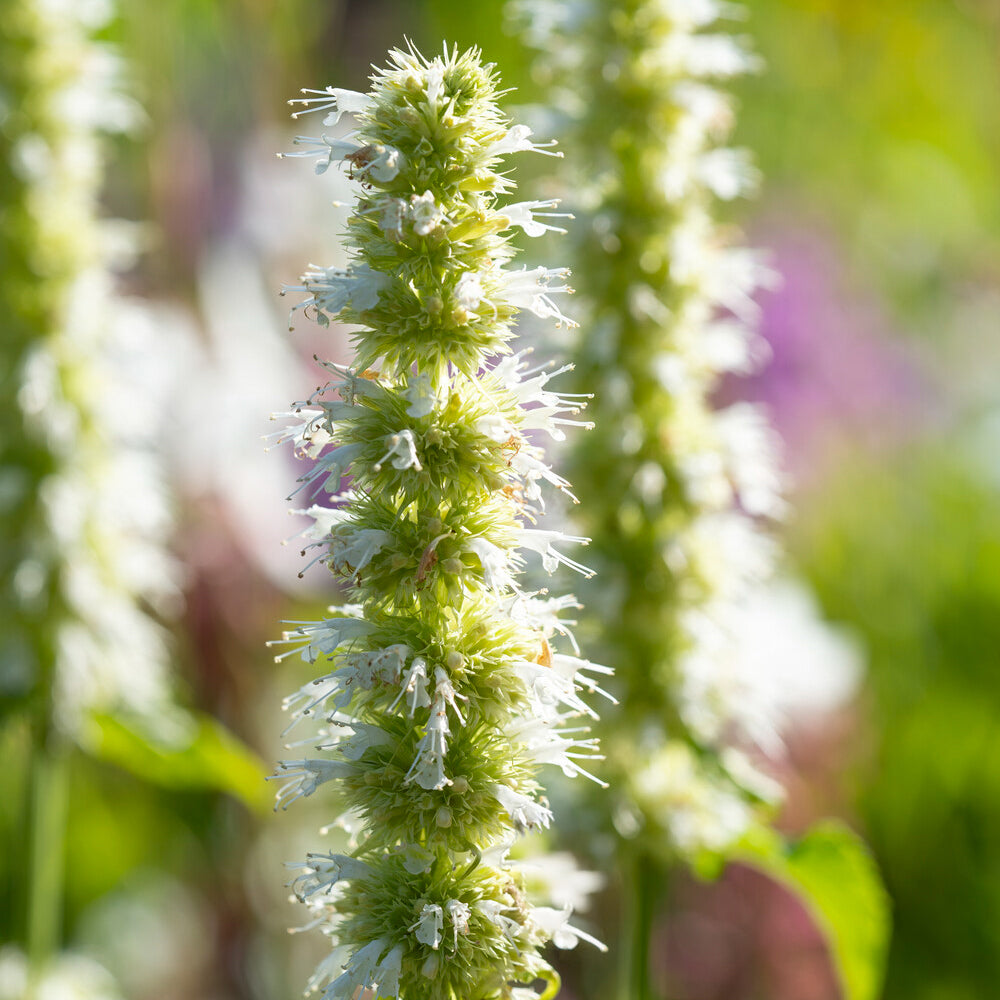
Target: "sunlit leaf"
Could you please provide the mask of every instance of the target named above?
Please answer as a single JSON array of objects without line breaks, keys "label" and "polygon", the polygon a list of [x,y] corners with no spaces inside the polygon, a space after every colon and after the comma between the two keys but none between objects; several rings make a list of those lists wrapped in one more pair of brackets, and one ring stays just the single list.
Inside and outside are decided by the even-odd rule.
[{"label": "sunlit leaf", "polygon": [[829,821],[817,825],[798,841],[788,842],[774,831],[760,830],[745,842],[736,858],[770,875],[794,891],[824,930],[843,987],[845,1000],[877,1000],[882,985],[890,927],[890,903],[879,873],[869,850],[857,835],[840,823]]},{"label": "sunlit leaf", "polygon": [[151,783],[170,789],[203,789],[227,792],[254,809],[263,807],[270,797],[264,781],[266,769],[258,757],[215,719],[201,713],[184,713],[171,719],[169,727],[159,724],[156,729],[145,719],[104,714],[91,717],[83,747],[95,757],[110,762]]}]

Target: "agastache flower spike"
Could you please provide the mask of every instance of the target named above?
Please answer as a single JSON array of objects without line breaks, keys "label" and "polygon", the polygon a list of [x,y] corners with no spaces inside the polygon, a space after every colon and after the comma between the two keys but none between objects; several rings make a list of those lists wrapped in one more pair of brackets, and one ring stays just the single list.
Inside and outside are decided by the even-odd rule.
[{"label": "agastache flower spike", "polygon": [[[170,492],[164,474],[167,399],[175,397],[179,343],[155,308],[120,296],[115,274],[136,249],[133,224],[104,217],[107,138],[131,132],[145,117],[129,93],[130,71],[110,37],[119,33],[108,25],[122,14],[114,0],[81,3],[8,0],[0,13],[0,446],[0,692],[6,788],[26,791],[16,837],[4,838],[4,943],[0,950],[0,997],[120,997],[111,974],[89,958],[61,949],[67,925],[66,885],[79,886],[64,856],[78,843],[77,808],[69,809],[67,794],[80,772],[80,754],[101,756],[110,725],[128,732],[128,748],[119,762],[133,771],[139,759],[160,758],[160,776],[177,775],[187,752],[210,754],[204,738],[217,739],[214,726],[199,723],[175,698],[166,625],[176,612],[180,592],[178,567],[168,550],[172,527]],[[205,768],[196,780],[235,792],[232,768]]]},{"label": "agastache flower spike", "polygon": [[[580,99],[567,133],[594,153],[592,178],[575,182],[576,214],[588,218],[577,256],[592,322],[585,327],[577,353],[582,385],[596,393],[597,439],[572,453],[574,480],[587,486],[579,523],[595,535],[593,563],[602,578],[605,644],[620,662],[621,708],[606,718],[602,732],[615,763],[618,810],[639,817],[622,849],[627,856],[696,856],[705,849],[722,853],[768,813],[769,800],[723,763],[727,741],[754,739],[735,686],[726,689],[726,663],[735,658],[728,613],[770,572],[774,551],[766,524],[783,513],[782,482],[774,464],[775,441],[764,414],[748,404],[713,410],[712,393],[727,370],[746,371],[760,353],[752,326],[759,312],[752,294],[772,279],[758,253],[735,245],[713,218],[714,203],[751,192],[758,179],[747,153],[723,145],[733,119],[729,100],[716,83],[757,66],[742,40],[714,28],[717,20],[738,15],[740,7],[715,0],[637,0],[623,8],[610,0],[515,2],[548,77],[573,81]],[[548,568],[562,557],[540,531],[534,541]],[[567,397],[550,397],[541,381],[535,395],[556,414]],[[536,696],[550,703],[560,692],[543,684]],[[620,138],[614,145],[598,142],[611,130]],[[635,734],[645,741],[640,760]],[[599,510],[602,497],[615,508]]]},{"label": "agastache flower spike", "polygon": [[[663,886],[678,863],[720,866],[752,842],[786,846],[769,825],[783,789],[764,771],[766,758],[782,747],[776,725],[751,692],[764,686],[740,653],[751,643],[765,656],[775,655],[748,622],[760,618],[777,549],[770,530],[785,511],[774,436],[762,411],[746,403],[717,408],[713,401],[722,376],[749,373],[765,352],[754,329],[760,310],[753,296],[773,280],[759,253],[734,244],[733,231],[716,221],[718,204],[752,192],[759,179],[746,151],[725,147],[734,115],[719,82],[758,67],[743,41],[715,24],[742,15],[739,5],[717,0],[510,0],[527,23],[527,38],[541,50],[537,74],[561,88],[568,140],[587,152],[587,173],[572,179],[566,201],[582,219],[575,263],[588,315],[576,349],[581,388],[594,392],[597,437],[572,452],[571,476],[581,487],[580,528],[594,536],[593,563],[600,575],[604,646],[615,657],[622,705],[595,728],[608,750],[619,864],[628,877],[628,909],[622,950],[631,957],[621,995],[646,997]],[[536,702],[536,715],[561,728],[511,727],[512,739],[572,775],[593,752],[593,744],[561,719],[597,667],[556,655],[562,687],[530,657],[520,668]],[[569,397],[549,395],[542,379],[524,375],[521,388],[535,380],[532,416],[544,413],[557,433]],[[535,913],[558,945],[571,946],[579,935],[558,909]],[[544,297],[532,299],[525,272],[514,295],[541,316],[548,310]],[[563,558],[541,530],[533,539],[548,568]],[[530,823],[530,809],[502,792],[513,818]],[[815,651],[804,644],[794,666],[811,669]],[[546,611],[535,597],[522,610],[539,620]],[[824,902],[800,885],[811,904],[822,910]],[[549,630],[566,627],[548,613]]]},{"label": "agastache flower spike", "polygon": [[[781,751],[777,712],[761,710],[759,664],[744,658],[747,645],[761,656],[776,655],[753,622],[776,589],[770,579],[778,547],[770,533],[785,509],[774,435],[762,410],[748,404],[716,406],[721,378],[750,372],[767,355],[754,327],[761,314],[754,295],[773,280],[760,253],[735,244],[734,230],[717,222],[719,204],[753,192],[759,178],[746,151],[725,146],[733,124],[732,103],[718,84],[759,65],[744,41],[716,24],[741,15],[739,5],[716,0],[509,0],[539,54],[536,73],[559,90],[564,139],[587,153],[587,170],[568,181],[564,203],[581,221],[572,227],[585,321],[575,349],[580,388],[594,393],[595,438],[571,451],[570,472],[583,500],[576,524],[593,539],[591,563],[599,573],[603,647],[617,664],[619,706],[593,727],[606,749],[614,800],[607,828],[592,814],[603,854],[613,832],[630,916],[621,922],[622,996],[647,996],[663,890],[681,864],[717,868],[743,852],[747,844],[771,843],[776,856],[792,854],[770,825],[783,789],[767,773],[767,757]],[[561,719],[600,669],[557,653],[559,685],[530,658],[520,666],[540,716],[550,720],[551,732],[512,726],[510,736],[536,756],[580,775],[594,753],[590,738]],[[549,433],[558,433],[571,396],[549,394],[543,380],[524,372],[520,385],[533,388],[537,401],[529,413],[549,418]],[[571,946],[580,936],[556,908],[537,914],[557,945]],[[533,598],[520,610],[555,631],[568,625]],[[562,556],[540,531],[534,543],[549,567]],[[529,823],[531,810],[506,794],[512,817]],[[804,644],[794,657],[796,667],[813,668],[813,651]],[[800,886],[810,904],[822,911],[824,901]],[[853,891],[848,879],[837,890]]]},{"label": "agastache flower spike", "polygon": [[[131,362],[165,339],[152,313],[116,295],[111,269],[112,222],[100,214],[106,136],[131,131],[143,115],[126,93],[126,66],[103,36],[115,4],[56,4],[16,0],[4,6],[0,39],[0,257],[3,275],[0,285],[0,508],[0,659],[5,709],[24,709],[32,732],[46,745],[30,755],[40,774],[49,748],[94,740],[87,717],[127,711],[142,732],[159,731],[165,711],[181,711],[172,701],[166,635],[157,619],[176,602],[178,571],[164,544],[170,533],[170,501],[163,474],[161,393]],[[171,352],[161,350],[154,365],[164,386],[170,382]]]},{"label": "agastache flower spike", "polygon": [[[535,773],[543,763],[592,778],[581,764],[602,760],[573,719],[596,714],[582,696],[597,689],[588,676],[608,669],[550,648],[567,631],[556,615],[576,599],[524,595],[516,582],[526,551],[536,552],[550,573],[562,565],[590,574],[565,551],[587,539],[533,526],[549,489],[567,492],[570,484],[547,465],[533,432],[561,439],[584,404],[546,387],[563,369],[528,369],[520,355],[504,360],[519,309],[570,326],[554,299],[569,290],[565,268],[510,269],[512,226],[537,237],[552,229],[553,201],[497,204],[511,187],[502,158],[521,151],[553,152],[499,112],[496,75],[475,50],[426,59],[413,49],[393,52],[366,96],[333,88],[308,92],[298,103],[326,115],[328,125],[353,112],[357,128],[349,139],[301,138],[325,169],[338,161],[358,184],[357,206],[347,228],[352,262],[346,269],[311,266],[293,290],[306,296],[298,306],[321,320],[357,323],[355,369],[324,363],[332,380],[290,414],[292,426],[277,436],[315,464],[300,482],[315,528],[302,532],[319,561],[340,578],[353,605],[323,622],[296,623],[281,641],[325,673],[287,700],[296,722],[319,722],[318,757],[280,764],[280,807],[338,784],[345,815],[364,824],[353,855],[312,855],[292,884],[297,895],[311,905],[336,945],[310,982],[329,1000],[403,997],[433,1000],[518,995],[517,983],[558,980],[538,950],[549,941],[568,948],[590,936],[567,923],[569,912],[530,905],[522,872],[505,857],[515,835],[553,821]],[[312,496],[320,488],[332,496],[324,503]]]},{"label": "agastache flower spike", "polygon": [[[594,392],[595,439],[572,450],[570,477],[580,486],[579,529],[594,537],[590,561],[600,576],[603,647],[616,664],[621,705],[594,728],[607,750],[619,868],[625,873],[631,919],[622,920],[621,950],[632,957],[619,991],[627,996],[646,996],[663,890],[680,864],[720,867],[752,843],[772,843],[776,854],[786,847],[770,825],[783,790],[767,773],[767,757],[781,751],[778,712],[761,711],[759,667],[739,655],[751,644],[760,656],[778,655],[749,624],[778,590],[770,579],[778,547],[770,532],[785,510],[775,436],[761,410],[747,403],[717,407],[719,381],[728,374],[748,374],[763,358],[756,292],[773,281],[760,253],[738,245],[732,227],[717,223],[719,204],[753,192],[759,178],[746,151],[725,146],[733,121],[731,101],[718,84],[759,65],[744,41],[717,25],[742,14],[739,5],[717,0],[510,0],[540,53],[536,70],[564,94],[564,138],[587,152],[587,173],[571,179],[566,204],[580,219],[575,269],[582,278],[584,323],[575,353],[581,388]],[[562,661],[565,688],[534,672],[531,660],[521,668],[540,710],[562,727],[544,739],[529,728],[510,731],[541,760],[552,760],[573,774],[593,748],[558,721],[596,669]],[[536,546],[550,566],[561,554],[539,535]],[[575,940],[567,923],[552,932],[555,943]],[[813,668],[812,648],[795,655],[796,667]],[[569,397],[555,397],[551,428]],[[805,894],[822,911],[823,900]]]}]

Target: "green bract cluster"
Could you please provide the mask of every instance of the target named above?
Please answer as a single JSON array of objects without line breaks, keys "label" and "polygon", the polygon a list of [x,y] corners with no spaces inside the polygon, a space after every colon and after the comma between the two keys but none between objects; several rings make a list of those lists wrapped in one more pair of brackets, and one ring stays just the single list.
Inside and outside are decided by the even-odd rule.
[{"label": "green bract cluster", "polygon": [[337,618],[298,624],[282,640],[326,672],[288,700],[296,719],[319,722],[323,757],[282,762],[284,805],[334,779],[345,811],[362,829],[353,855],[310,855],[294,883],[296,894],[316,910],[337,946],[310,982],[329,1000],[353,1000],[361,989],[378,998],[484,998],[534,994],[525,984],[557,978],[537,950],[549,940],[569,948],[584,934],[567,924],[570,911],[535,905],[526,898],[524,877],[505,856],[517,832],[549,826],[551,814],[535,775],[544,762],[576,775],[596,748],[572,717],[595,714],[579,697],[607,669],[554,649],[556,635],[567,632],[558,615],[575,601],[522,592],[515,581],[529,551],[551,572],[560,562],[587,573],[562,548],[584,540],[536,527],[547,489],[567,490],[568,484],[546,464],[540,436],[561,439],[581,404],[545,387],[554,373],[508,353],[513,321],[521,309],[568,324],[550,296],[566,289],[563,270],[510,268],[512,226],[538,236],[552,203],[497,204],[513,186],[500,170],[506,154],[543,148],[499,112],[496,73],[472,51],[426,59],[412,50],[393,52],[367,95],[333,88],[308,93],[300,102],[332,128],[349,111],[358,127],[346,136],[299,137],[300,155],[319,157],[318,172],[338,160],[360,188],[347,235],[351,259],[345,268],[310,269],[293,288],[306,296],[300,306],[321,321],[354,322],[357,361],[350,369],[324,362],[331,381],[295,409],[285,439],[313,463],[299,487],[312,501],[306,547],[342,581],[351,602]]}]

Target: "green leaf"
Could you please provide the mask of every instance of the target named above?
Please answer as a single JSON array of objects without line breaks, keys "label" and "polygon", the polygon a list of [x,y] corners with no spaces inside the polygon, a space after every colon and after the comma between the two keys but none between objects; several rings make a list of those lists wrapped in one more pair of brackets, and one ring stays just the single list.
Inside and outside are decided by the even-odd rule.
[{"label": "green leaf", "polygon": [[815,826],[796,842],[787,842],[774,831],[761,829],[745,840],[732,858],[755,867],[783,883],[796,893],[824,931],[839,975],[846,1000],[877,1000],[882,985],[890,928],[890,902],[873,858],[864,842],[842,823],[826,821]]},{"label": "green leaf", "polygon": [[158,718],[155,722],[138,716],[99,714],[91,715],[81,743],[84,749],[96,758],[110,762],[146,781],[169,789],[196,789],[222,791],[234,796],[253,809],[265,808],[270,796],[265,785],[266,768],[261,760],[245,745],[215,719],[205,714],[175,710],[168,719]]}]

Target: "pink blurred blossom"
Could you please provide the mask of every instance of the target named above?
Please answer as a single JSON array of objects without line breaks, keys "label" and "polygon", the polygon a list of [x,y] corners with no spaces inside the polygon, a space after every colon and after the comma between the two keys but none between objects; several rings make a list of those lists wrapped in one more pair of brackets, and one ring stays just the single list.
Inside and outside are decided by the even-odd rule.
[{"label": "pink blurred blossom", "polygon": [[900,445],[928,424],[930,415],[938,406],[937,395],[912,343],[907,343],[905,331],[898,330],[876,294],[851,277],[839,247],[817,228],[763,227],[754,240],[772,249],[772,265],[783,276],[779,286],[758,296],[763,313],[761,331],[773,351],[772,360],[755,376],[725,385],[723,398],[744,398],[765,403],[785,443],[786,465],[799,485],[814,485],[844,450],[878,451]]}]

